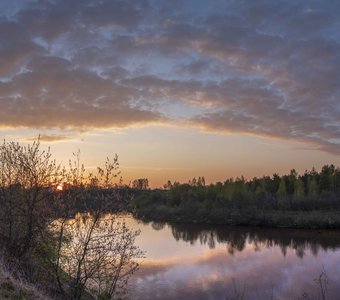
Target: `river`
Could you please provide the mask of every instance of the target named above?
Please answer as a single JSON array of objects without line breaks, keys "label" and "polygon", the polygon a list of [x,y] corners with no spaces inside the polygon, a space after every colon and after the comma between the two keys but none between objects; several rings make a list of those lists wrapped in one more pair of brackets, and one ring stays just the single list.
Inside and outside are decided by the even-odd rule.
[{"label": "river", "polygon": [[310,230],[268,229],[248,227],[235,227],[192,224],[175,224],[155,222],[143,223],[127,215],[126,222],[132,229],[140,229],[141,233],[136,241],[140,248],[145,251],[145,258],[142,259],[140,268],[131,278],[129,284],[129,299],[136,299],[244,299],[322,299],[322,288],[326,295],[326,299],[340,299],[340,231]]}]

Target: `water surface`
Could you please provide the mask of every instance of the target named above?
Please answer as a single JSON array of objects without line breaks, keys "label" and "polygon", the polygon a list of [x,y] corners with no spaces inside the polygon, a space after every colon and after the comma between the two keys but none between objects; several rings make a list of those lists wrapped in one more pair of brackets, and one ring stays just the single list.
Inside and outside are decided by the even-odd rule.
[{"label": "water surface", "polygon": [[139,271],[131,278],[129,297],[135,299],[235,299],[236,294],[243,294],[245,299],[300,299],[306,294],[313,299],[320,299],[320,286],[317,280],[322,272],[327,274],[326,291],[327,299],[340,299],[340,231],[291,230],[285,229],[266,229],[247,227],[214,226],[193,224],[143,223],[127,216],[126,221],[129,226],[142,231],[136,243],[146,252],[146,256],[143,260]]}]

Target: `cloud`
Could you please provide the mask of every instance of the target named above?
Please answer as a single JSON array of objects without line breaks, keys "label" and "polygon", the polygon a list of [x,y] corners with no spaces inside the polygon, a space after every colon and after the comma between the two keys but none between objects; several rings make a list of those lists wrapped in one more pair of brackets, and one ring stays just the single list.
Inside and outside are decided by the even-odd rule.
[{"label": "cloud", "polygon": [[339,153],[340,115],[339,99],[340,95],[340,34],[340,4],[333,1],[328,2],[312,1],[305,2],[287,1],[228,1],[197,4],[191,0],[174,2],[169,6],[167,1],[78,0],[70,2],[65,0],[47,1],[8,1],[0,5],[0,126],[39,128],[64,128],[83,129],[133,126],[181,121],[183,116],[175,111],[184,111],[190,124],[210,131],[252,134],[277,138],[298,140],[324,151]]},{"label": "cloud", "polygon": [[2,96],[0,117],[3,125],[15,127],[68,128],[92,128],[121,127],[128,126],[132,124],[142,124],[150,122],[157,122],[161,119],[159,113],[145,110],[133,102],[138,100],[138,90],[118,84],[89,72],[81,70],[73,70],[69,68],[69,64],[63,59],[45,58],[30,63],[27,68],[34,67],[33,71],[21,73],[13,77],[11,81],[0,83],[0,92]]},{"label": "cloud", "polygon": [[339,125],[337,121],[337,112],[333,115],[331,102],[326,107],[321,106],[318,98],[314,98],[313,102],[310,97],[307,101],[302,100],[294,102],[288,101],[285,95],[276,90],[263,88],[266,84],[256,81],[250,81],[244,80],[238,81],[233,80],[224,82],[215,88],[215,98],[218,111],[212,111],[192,118],[191,122],[207,130],[226,132],[233,133],[233,132],[287,139],[293,139],[309,143],[321,150],[338,153],[340,149],[338,142],[332,142],[340,133]]},{"label": "cloud", "polygon": [[[39,135],[39,140],[42,142],[54,142],[70,140],[71,138],[71,137],[64,135],[53,134],[47,135],[49,134]],[[25,140],[32,141],[36,141],[37,139],[37,137],[30,137]]]}]

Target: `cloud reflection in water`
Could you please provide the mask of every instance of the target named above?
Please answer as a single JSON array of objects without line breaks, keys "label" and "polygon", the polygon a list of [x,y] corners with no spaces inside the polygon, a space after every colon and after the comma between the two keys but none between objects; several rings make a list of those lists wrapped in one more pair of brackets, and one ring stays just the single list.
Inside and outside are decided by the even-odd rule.
[{"label": "cloud reflection in water", "polygon": [[319,291],[314,279],[325,269],[329,278],[328,299],[335,299],[340,292],[340,288],[336,284],[340,279],[340,267],[337,263],[340,253],[340,242],[339,231],[318,231],[249,228],[214,226],[202,226],[195,224],[138,224],[132,220],[129,225],[137,226],[142,229],[140,241],[147,253],[141,268],[131,282],[131,299],[224,299],[233,295],[235,287],[238,291],[244,290],[245,299],[271,299],[273,293],[274,299],[292,299],[300,297],[304,292],[308,292],[310,296],[317,297]]}]

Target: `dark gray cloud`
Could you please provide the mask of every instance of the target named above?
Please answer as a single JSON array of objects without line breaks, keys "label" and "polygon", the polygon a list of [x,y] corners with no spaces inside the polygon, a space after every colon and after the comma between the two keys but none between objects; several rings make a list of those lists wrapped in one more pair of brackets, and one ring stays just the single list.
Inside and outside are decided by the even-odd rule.
[{"label": "dark gray cloud", "polygon": [[170,106],[181,107],[191,125],[214,131],[238,132],[308,142],[314,148],[336,153],[340,151],[340,46],[340,4],[336,1],[272,1],[268,0],[212,1],[168,1],[77,0],[31,1],[7,0],[0,3],[0,126],[46,128],[69,128],[78,129],[120,127],[179,119]]}]

